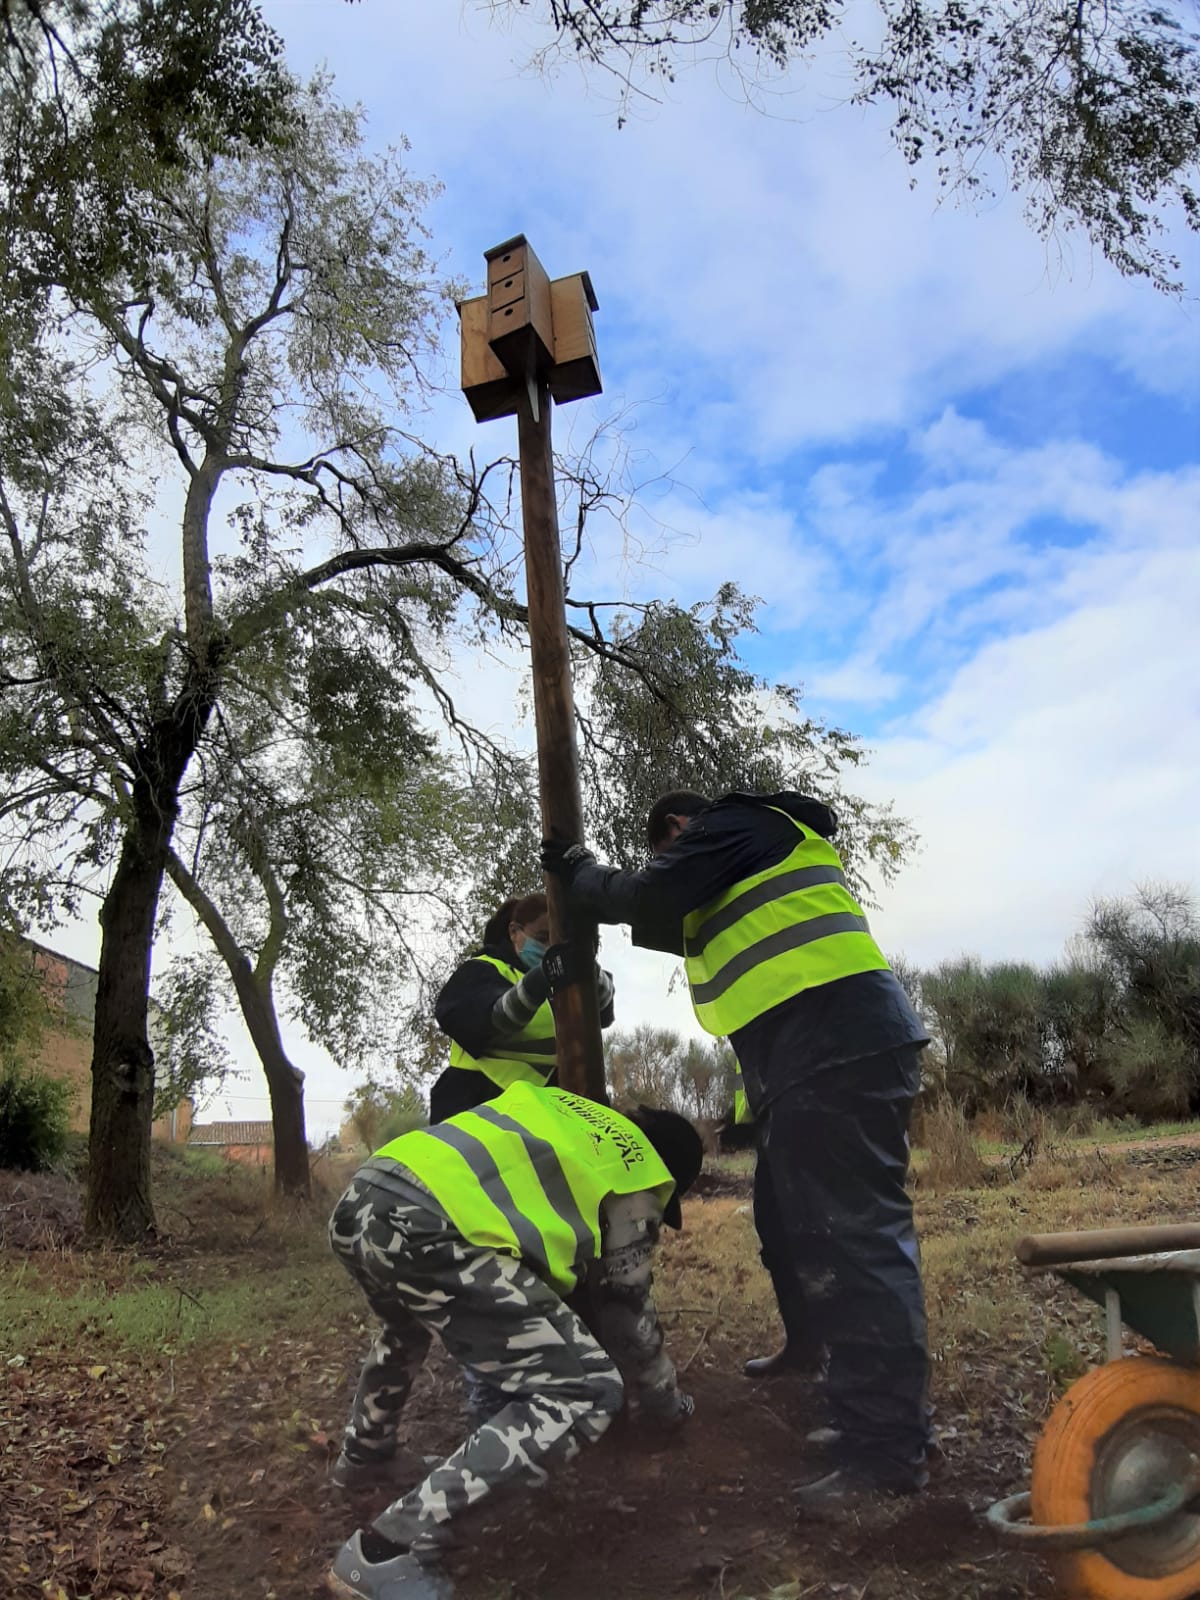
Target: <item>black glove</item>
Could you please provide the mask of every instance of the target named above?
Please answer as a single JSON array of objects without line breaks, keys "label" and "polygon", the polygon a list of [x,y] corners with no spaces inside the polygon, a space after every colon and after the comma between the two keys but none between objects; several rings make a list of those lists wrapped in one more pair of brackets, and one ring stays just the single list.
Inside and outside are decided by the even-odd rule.
[{"label": "black glove", "polygon": [[569,942],[562,942],[550,946],[543,956],[540,967],[548,982],[551,994],[556,994],[563,988],[586,977],[595,964],[592,955]]},{"label": "black glove", "polygon": [[595,862],[596,856],[581,844],[573,844],[552,837],[542,840],[541,861],[544,870],[560,876],[568,886],[579,868],[585,864]]}]

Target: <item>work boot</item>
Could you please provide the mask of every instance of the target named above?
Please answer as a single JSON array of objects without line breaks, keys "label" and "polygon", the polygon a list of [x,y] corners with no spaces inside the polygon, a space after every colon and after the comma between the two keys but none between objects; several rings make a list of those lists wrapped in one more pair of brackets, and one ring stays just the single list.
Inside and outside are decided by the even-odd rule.
[{"label": "work boot", "polygon": [[395,1456],[389,1455],[359,1462],[351,1459],[343,1449],[329,1470],[329,1482],[336,1488],[351,1492],[374,1489],[392,1484],[396,1470]]},{"label": "work boot", "polygon": [[827,1363],[825,1353],[822,1349],[790,1341],[772,1356],[753,1358],[746,1361],[743,1369],[744,1375],[751,1379],[766,1380],[786,1376],[809,1376],[820,1380],[825,1374]]},{"label": "work boot", "polygon": [[798,1515],[825,1518],[853,1512],[873,1500],[883,1497],[916,1494],[926,1485],[927,1473],[914,1473],[911,1478],[878,1480],[852,1473],[844,1469],[839,1469],[794,1490],[794,1500]]},{"label": "work boot", "polygon": [[330,1468],[329,1479],[332,1486],[349,1493],[392,1487],[406,1462],[411,1471],[415,1459],[425,1472],[439,1464],[443,1457],[439,1455],[423,1455],[415,1458],[406,1454],[402,1464],[393,1454],[361,1462],[350,1459],[343,1449]]},{"label": "work boot", "polygon": [[422,1565],[416,1557],[407,1552],[376,1563],[369,1563],[362,1554],[360,1529],[339,1550],[327,1577],[327,1588],[341,1600],[454,1600],[454,1587],[447,1576]]},{"label": "work boot", "polygon": [[[805,1443],[818,1450],[831,1451],[840,1443],[843,1437],[843,1430],[832,1426],[823,1426],[815,1429],[806,1434]],[[945,1464],[945,1455],[936,1436],[931,1435],[926,1446],[926,1462],[931,1471],[939,1469]]]}]

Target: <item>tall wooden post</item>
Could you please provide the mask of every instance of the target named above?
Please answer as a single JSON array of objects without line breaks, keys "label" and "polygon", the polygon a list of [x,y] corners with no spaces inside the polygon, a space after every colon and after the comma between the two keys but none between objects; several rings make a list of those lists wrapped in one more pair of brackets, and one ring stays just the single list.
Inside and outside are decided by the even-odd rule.
[{"label": "tall wooden post", "polygon": [[[488,252],[488,295],[459,306],[462,323],[463,387],[478,420],[517,414],[528,609],[537,741],[541,819],[544,834],[582,842],[583,824],[569,646],[551,436],[551,405],[601,391],[590,315],[596,301],[586,274],[550,282],[525,239],[521,236]],[[595,976],[589,963],[586,978],[565,988],[554,999],[559,1085],[600,1102],[607,1098]],[[569,914],[560,881],[546,874],[551,936],[590,952],[595,945],[596,923]]]}]

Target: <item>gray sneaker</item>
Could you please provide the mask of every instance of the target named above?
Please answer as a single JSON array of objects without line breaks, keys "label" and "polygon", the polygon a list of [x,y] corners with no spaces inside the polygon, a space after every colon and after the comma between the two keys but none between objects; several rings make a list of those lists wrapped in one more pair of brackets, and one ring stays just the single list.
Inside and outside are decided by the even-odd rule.
[{"label": "gray sneaker", "polygon": [[454,1588],[448,1577],[421,1564],[415,1556],[406,1553],[376,1564],[366,1562],[361,1549],[361,1532],[356,1532],[338,1552],[327,1578],[328,1589],[341,1600],[454,1600]]}]

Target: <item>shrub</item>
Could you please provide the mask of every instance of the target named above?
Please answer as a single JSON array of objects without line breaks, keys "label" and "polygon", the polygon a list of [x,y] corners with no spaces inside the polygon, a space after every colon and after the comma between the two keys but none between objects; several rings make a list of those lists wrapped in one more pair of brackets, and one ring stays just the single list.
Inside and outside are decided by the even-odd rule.
[{"label": "shrub", "polygon": [[1171,1035],[1161,1021],[1153,1017],[1131,1019],[1108,1043],[1103,1064],[1116,1107],[1143,1120],[1179,1116],[1188,1110],[1195,1084],[1195,1052],[1186,1040]]},{"label": "shrub", "polygon": [[0,1167],[40,1171],[52,1166],[65,1152],[67,1145],[70,1087],[29,1067],[11,1065],[0,1070]]},{"label": "shrub", "polygon": [[935,1190],[966,1188],[979,1185],[986,1179],[986,1168],[980,1156],[977,1143],[962,1107],[948,1100],[943,1099],[928,1107],[922,1117],[921,1142],[927,1153],[927,1162],[923,1176],[925,1183]]}]

